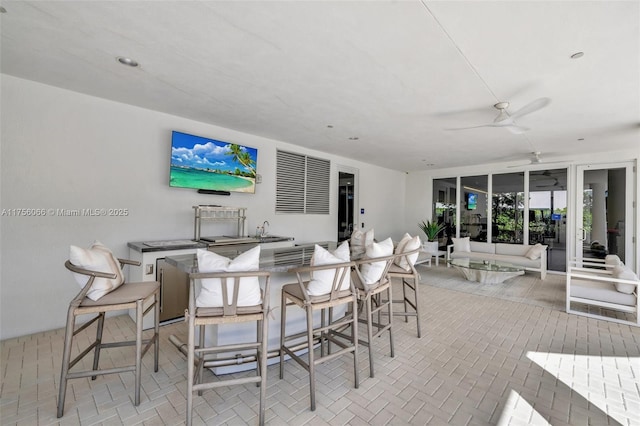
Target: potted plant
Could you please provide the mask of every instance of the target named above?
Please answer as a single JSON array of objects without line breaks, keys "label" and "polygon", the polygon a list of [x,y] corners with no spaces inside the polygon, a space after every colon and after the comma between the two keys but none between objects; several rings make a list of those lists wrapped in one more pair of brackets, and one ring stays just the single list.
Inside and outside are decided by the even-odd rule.
[{"label": "potted plant", "polygon": [[418,224],[419,228],[425,233],[428,242],[425,242],[423,245],[425,251],[431,253],[436,253],[438,250],[438,234],[445,229],[445,225],[435,222],[427,221],[423,221]]}]

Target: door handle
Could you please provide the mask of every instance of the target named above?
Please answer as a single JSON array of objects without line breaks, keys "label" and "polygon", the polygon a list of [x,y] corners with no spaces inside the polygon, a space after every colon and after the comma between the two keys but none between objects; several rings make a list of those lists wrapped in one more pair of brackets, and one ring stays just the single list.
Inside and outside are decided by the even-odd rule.
[{"label": "door handle", "polygon": [[163,312],[164,291],[163,269],[161,267],[158,272],[159,272],[160,290],[160,312]]},{"label": "door handle", "polygon": [[579,235],[578,240],[583,241],[587,240],[586,239],[586,234],[585,229],[581,228],[579,228],[578,231],[579,231],[578,234]]}]

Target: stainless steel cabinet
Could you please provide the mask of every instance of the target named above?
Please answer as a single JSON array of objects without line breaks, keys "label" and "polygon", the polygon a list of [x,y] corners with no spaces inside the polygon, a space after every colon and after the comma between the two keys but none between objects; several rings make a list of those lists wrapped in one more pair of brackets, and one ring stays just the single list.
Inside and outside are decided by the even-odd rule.
[{"label": "stainless steel cabinet", "polygon": [[160,283],[161,287],[160,292],[160,320],[161,322],[183,317],[185,310],[188,306],[189,288],[189,282],[188,275],[175,267],[166,263],[164,259],[157,259],[157,279]]}]

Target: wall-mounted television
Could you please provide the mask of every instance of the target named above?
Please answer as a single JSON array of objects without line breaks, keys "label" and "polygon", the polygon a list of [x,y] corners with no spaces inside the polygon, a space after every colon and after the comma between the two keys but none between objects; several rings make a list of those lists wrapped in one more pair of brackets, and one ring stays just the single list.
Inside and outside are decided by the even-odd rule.
[{"label": "wall-mounted television", "polygon": [[466,205],[468,210],[475,210],[477,206],[477,196],[479,196],[475,193],[467,193],[466,196]]},{"label": "wall-mounted television", "polygon": [[171,142],[170,186],[223,193],[230,192],[255,193],[257,158],[257,149],[241,145],[173,131]]}]

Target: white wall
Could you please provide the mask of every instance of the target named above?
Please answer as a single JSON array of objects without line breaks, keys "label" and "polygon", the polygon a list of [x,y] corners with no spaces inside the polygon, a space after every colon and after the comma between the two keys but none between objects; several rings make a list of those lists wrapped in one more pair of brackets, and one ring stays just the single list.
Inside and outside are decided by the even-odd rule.
[{"label": "white wall", "polygon": [[[63,217],[50,215],[33,217],[2,215],[0,230],[0,301],[1,313],[0,340],[64,326],[68,301],[80,290],[64,266],[71,245],[88,246],[96,238],[111,248],[117,256],[128,257],[127,241],[136,241],[193,238],[193,204],[215,204],[248,207],[249,232],[266,219],[270,222],[270,234],[295,236],[297,242],[335,240],[337,232],[337,164],[359,169],[359,206],[366,211],[360,218],[367,229],[374,227],[378,239],[390,236],[397,239],[404,233],[405,174],[328,154],[306,150],[290,144],[89,96],[1,74],[1,92],[0,209],[37,208],[46,209],[127,208],[130,214],[124,217]],[[168,187],[171,129],[247,145],[258,148],[258,172],[263,177],[254,194],[233,194],[229,196],[201,195],[192,190]],[[332,161],[331,215],[275,215],[275,167],[276,147],[328,159]]]}]

